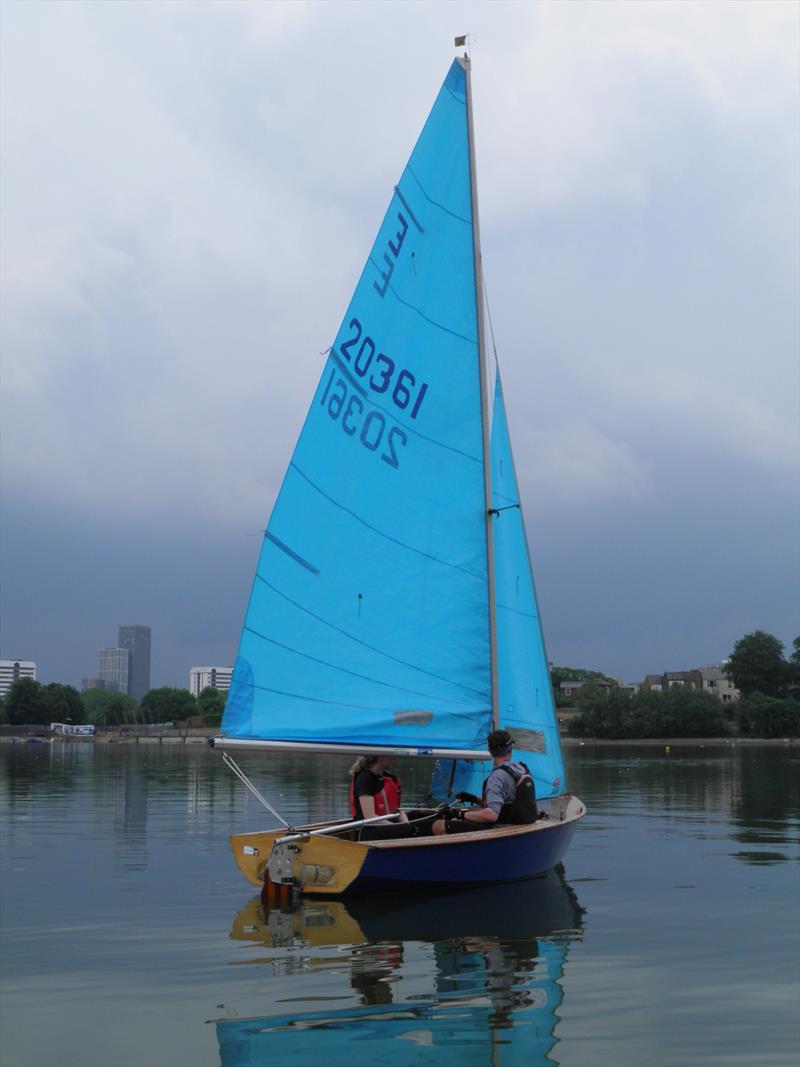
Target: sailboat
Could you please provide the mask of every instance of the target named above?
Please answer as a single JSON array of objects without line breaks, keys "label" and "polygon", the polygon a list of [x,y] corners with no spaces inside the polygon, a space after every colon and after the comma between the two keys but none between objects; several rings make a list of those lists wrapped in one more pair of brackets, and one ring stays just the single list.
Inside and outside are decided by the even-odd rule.
[{"label": "sailboat", "polygon": [[530,766],[541,815],[539,821],[449,836],[360,841],[358,821],[341,820],[290,828],[226,752],[224,758],[250,789],[284,824],[283,829],[233,835],[234,858],[250,882],[315,894],[511,881],[541,874],[560,862],[585,807],[567,785],[499,373],[495,377],[491,430],[469,56],[454,59],[400,179],[333,344],[265,532],[216,747],[414,756],[437,760],[434,784],[446,798],[487,770],[486,736],[494,728],[508,729],[515,741],[514,757]]}]

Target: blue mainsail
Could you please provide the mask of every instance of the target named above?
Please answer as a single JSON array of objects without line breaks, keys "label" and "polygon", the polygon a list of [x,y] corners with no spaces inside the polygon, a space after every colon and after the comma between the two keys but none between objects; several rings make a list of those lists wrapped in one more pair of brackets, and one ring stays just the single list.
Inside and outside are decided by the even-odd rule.
[{"label": "blue mainsail", "polygon": [[501,378],[497,371],[491,433],[491,476],[494,517],[494,554],[499,722],[516,740],[514,757],[523,760],[531,770],[538,797],[557,796],[568,791],[556,719],[549,668],[542,631],[503,397]]},{"label": "blue mainsail", "polygon": [[460,59],[452,65],[394,194],[327,361],[264,536],[222,725],[225,737],[398,746],[483,749],[492,718],[489,594],[480,372],[465,70]]}]

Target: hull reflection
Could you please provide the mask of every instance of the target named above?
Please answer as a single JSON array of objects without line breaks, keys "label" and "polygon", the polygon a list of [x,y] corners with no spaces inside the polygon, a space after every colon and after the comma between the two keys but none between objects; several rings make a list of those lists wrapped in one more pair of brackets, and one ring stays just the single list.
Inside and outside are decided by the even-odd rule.
[{"label": "hull reflection", "polygon": [[559,868],[534,881],[404,898],[387,896],[301,903],[298,907],[268,908],[256,897],[235,916],[230,937],[279,951],[321,952],[338,947],[340,959],[348,965],[336,1000],[348,999],[350,1006],[216,1022],[221,1067],[266,1067],[290,1062],[340,1064],[373,1056],[390,1065],[415,1063],[508,1065],[523,1062],[529,1067],[550,1063],[562,994],[561,980],[571,942],[582,937],[582,910]]}]

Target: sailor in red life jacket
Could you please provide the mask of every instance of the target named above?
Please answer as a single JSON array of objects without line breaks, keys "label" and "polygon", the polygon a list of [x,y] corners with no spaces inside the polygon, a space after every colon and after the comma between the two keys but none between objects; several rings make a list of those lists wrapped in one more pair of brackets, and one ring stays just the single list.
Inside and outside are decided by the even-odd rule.
[{"label": "sailor in red life jacket", "polygon": [[388,770],[391,761],[388,755],[364,755],[358,759],[349,771],[351,777],[350,796],[350,809],[353,819],[366,819],[399,812],[399,818],[386,821],[395,824],[408,821],[406,813],[400,810],[402,789],[399,778]]},{"label": "sailor in red life jacket", "polygon": [[479,806],[473,808],[451,810],[445,818],[438,819],[433,823],[432,832],[436,835],[477,831],[488,829],[498,823],[522,824],[535,822],[538,816],[532,778],[527,765],[511,760],[513,740],[506,730],[494,730],[487,736],[487,746],[493,758],[493,769],[484,782],[482,799],[465,794],[458,794],[456,800],[469,800]]}]

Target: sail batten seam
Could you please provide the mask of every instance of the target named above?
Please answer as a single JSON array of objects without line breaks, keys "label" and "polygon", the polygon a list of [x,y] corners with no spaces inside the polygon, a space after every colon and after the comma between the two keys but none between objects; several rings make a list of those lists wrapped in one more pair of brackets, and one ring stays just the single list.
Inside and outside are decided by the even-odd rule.
[{"label": "sail batten seam", "polygon": [[300,604],[284,593],[257,572],[255,578],[296,608],[356,643],[377,653],[396,663],[412,669],[469,693],[474,693],[485,700],[486,694],[480,690],[437,674],[420,666],[401,659],[377,647],[366,642]]},{"label": "sail batten seam", "polygon": [[419,187],[422,194],[431,205],[438,208],[449,216],[467,225],[472,226],[471,219],[466,218],[454,212],[439,202],[431,198],[428,194],[417,176],[408,164],[405,169],[414,179]]},{"label": "sail batten seam", "polygon": [[439,701],[450,704],[459,704],[456,700],[384,681],[360,673],[311,655],[276,640],[246,624],[244,629],[259,638],[287,651],[322,665],[368,682],[401,692],[423,697],[427,700],[434,701]]},{"label": "sail batten seam", "polygon": [[484,581],[484,575],[457,564],[432,555],[405,543],[373,526],[354,511],[333,498],[311,480],[295,463],[291,461],[290,468],[294,470],[317,492],[325,499],[382,538],[404,549],[441,565],[455,570],[479,581]]},{"label": "sail batten seam", "polygon": [[[344,702],[290,692],[252,682],[248,684],[252,689],[275,694],[298,700],[372,712],[378,710],[382,713],[395,714],[386,709],[378,708],[374,705],[357,704],[351,701]],[[449,717],[470,721],[474,719],[479,715],[486,714],[488,708],[479,707],[469,712],[448,711],[444,714]]]},{"label": "sail batten seam", "polygon": [[[476,339],[463,334],[432,319],[422,311],[415,305],[404,299],[400,296],[394,286],[388,281],[387,288],[399,303],[413,311],[430,325],[471,345],[477,345]],[[368,258],[370,263],[377,269],[379,269],[378,265],[370,254]]]}]

